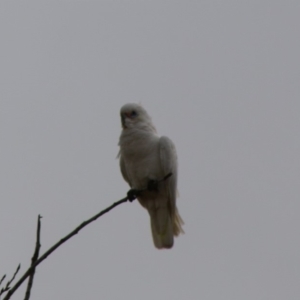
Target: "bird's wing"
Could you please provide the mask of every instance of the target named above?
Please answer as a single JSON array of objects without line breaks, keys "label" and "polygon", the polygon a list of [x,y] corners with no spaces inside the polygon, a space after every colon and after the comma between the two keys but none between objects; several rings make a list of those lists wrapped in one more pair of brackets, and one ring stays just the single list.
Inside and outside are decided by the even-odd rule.
[{"label": "bird's wing", "polygon": [[120,163],[120,167],[122,175],[124,179],[130,186],[131,188],[132,186],[129,179],[126,169],[126,166],[123,158],[121,154],[119,152]]},{"label": "bird's wing", "polygon": [[168,196],[170,205],[171,213],[174,217],[175,214],[176,206],[177,180],[177,156],[175,147],[172,141],[167,137],[162,136],[159,140],[159,147],[160,161],[163,177],[171,173],[173,175],[166,179],[165,184],[167,191]]}]

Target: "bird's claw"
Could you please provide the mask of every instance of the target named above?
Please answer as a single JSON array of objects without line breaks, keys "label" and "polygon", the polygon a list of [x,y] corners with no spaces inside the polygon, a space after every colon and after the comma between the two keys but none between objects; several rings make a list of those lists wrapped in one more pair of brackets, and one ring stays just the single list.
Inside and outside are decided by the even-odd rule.
[{"label": "bird's claw", "polygon": [[127,193],[127,198],[130,202],[134,201],[137,197],[139,193],[139,191],[135,189],[130,189]]},{"label": "bird's claw", "polygon": [[148,181],[147,190],[150,191],[157,191],[158,189],[158,185],[159,181],[157,180],[150,180]]}]

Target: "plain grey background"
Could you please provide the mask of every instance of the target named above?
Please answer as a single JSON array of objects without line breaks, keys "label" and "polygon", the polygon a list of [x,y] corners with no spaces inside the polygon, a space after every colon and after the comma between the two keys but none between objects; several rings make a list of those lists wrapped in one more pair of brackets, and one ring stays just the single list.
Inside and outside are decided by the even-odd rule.
[{"label": "plain grey background", "polygon": [[[124,196],[129,188],[119,173],[117,144],[121,128],[119,114],[120,107],[127,102],[141,102],[152,117],[159,133],[170,137],[176,145],[179,158],[179,192],[178,206],[185,223],[186,234],[176,239],[173,250],[157,251],[152,244],[148,214],[137,202],[124,204],[88,227],[48,258],[37,270],[31,299],[124,299],[221,300],[300,299],[299,185],[300,171],[299,157],[300,147],[299,131],[300,87],[300,1],[248,1],[67,1],[30,2],[0,1],[0,81],[1,176],[0,181],[0,274],[12,274],[18,263],[22,263],[21,274],[28,266],[34,249],[37,214],[42,214],[42,253],[81,222]],[[24,287],[12,298],[23,299]]]}]

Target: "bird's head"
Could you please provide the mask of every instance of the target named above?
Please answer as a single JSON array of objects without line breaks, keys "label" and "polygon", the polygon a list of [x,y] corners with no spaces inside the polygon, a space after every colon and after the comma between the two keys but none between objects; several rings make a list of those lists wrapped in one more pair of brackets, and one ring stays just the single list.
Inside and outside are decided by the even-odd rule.
[{"label": "bird's head", "polygon": [[140,129],[149,127],[150,130],[150,128],[155,130],[150,117],[146,111],[141,105],[133,103],[128,103],[130,104],[125,104],[121,109],[120,113],[121,117],[121,121],[123,129],[132,128],[140,128]]}]

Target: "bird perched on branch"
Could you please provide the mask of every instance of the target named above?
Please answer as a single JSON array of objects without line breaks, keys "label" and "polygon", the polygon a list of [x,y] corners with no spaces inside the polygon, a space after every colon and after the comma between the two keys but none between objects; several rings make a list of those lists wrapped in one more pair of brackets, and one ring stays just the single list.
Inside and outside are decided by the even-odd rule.
[{"label": "bird perched on branch", "polygon": [[183,222],[176,207],[177,185],[177,157],[175,147],[171,140],[166,136],[159,137],[150,117],[144,108],[138,104],[130,103],[123,106],[120,112],[121,116],[122,130],[119,141],[120,150],[119,155],[121,172],[126,182],[130,185],[131,189],[128,194],[129,199],[137,198],[141,205],[146,208],[150,216],[152,235],[154,244],[158,249],[165,248],[172,248],[174,241],[174,237],[184,232],[182,228]]}]

